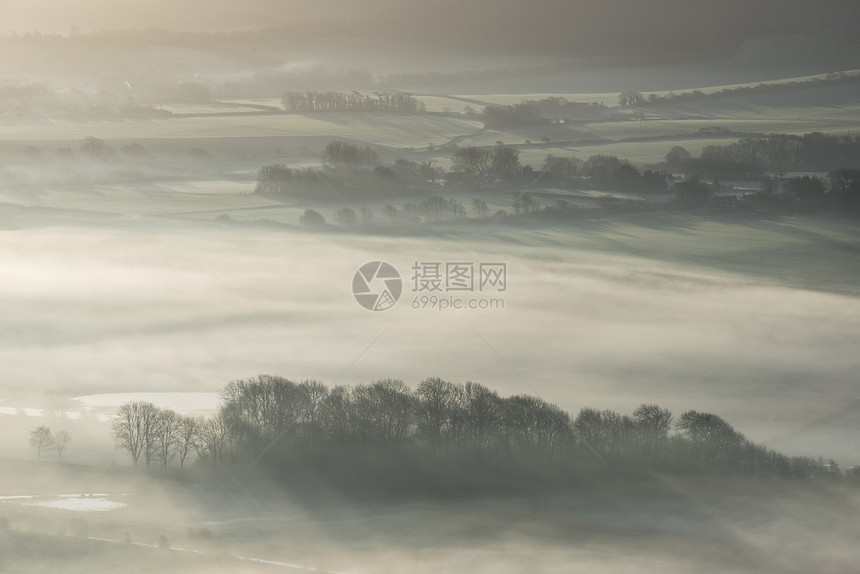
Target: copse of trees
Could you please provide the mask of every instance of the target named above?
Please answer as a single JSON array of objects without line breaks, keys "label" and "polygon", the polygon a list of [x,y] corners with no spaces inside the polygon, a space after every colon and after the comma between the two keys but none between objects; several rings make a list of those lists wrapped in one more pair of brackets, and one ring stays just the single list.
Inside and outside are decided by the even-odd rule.
[{"label": "copse of trees", "polygon": [[55,433],[51,431],[50,427],[42,425],[34,429],[30,432],[29,443],[35,452],[37,460],[41,460],[42,454],[47,451],[53,450],[57,453],[58,461],[62,463],[62,457],[71,439],[71,434],[63,429]]},{"label": "copse of trees", "polygon": [[378,164],[378,156],[370,145],[360,146],[340,140],[333,140],[326,145],[324,152],[324,158],[326,162],[335,165],[361,165],[370,166]]},{"label": "copse of trees", "polygon": [[312,209],[306,209],[300,217],[299,220],[300,225],[307,227],[320,227],[325,225],[326,223],[324,216],[318,212]]},{"label": "copse of trees", "polygon": [[48,426],[40,426],[30,432],[30,445],[35,451],[37,460],[40,460],[42,453],[51,447],[53,443],[53,436]]},{"label": "copse of trees", "polygon": [[583,162],[577,158],[573,157],[564,157],[556,156],[552,154],[548,154],[545,158],[541,167],[542,171],[551,173],[557,177],[566,178],[579,177],[582,173]]},{"label": "copse of trees", "polygon": [[282,164],[274,164],[260,168],[258,172],[255,193],[270,197],[282,197],[305,198],[328,200],[341,200],[393,196],[403,191],[406,183],[399,178],[392,168],[384,166],[366,166],[342,164],[330,164],[320,168],[290,168]]},{"label": "copse of trees", "polygon": [[394,484],[407,489],[441,488],[445,483],[455,490],[476,477],[522,488],[531,482],[571,485],[581,475],[632,475],[651,472],[831,480],[842,476],[834,462],[804,457],[788,457],[751,442],[718,415],[691,410],[677,416],[655,404],[643,404],[629,414],[583,407],[575,417],[538,397],[527,395],[500,396],[496,391],[476,383],[456,384],[437,377],[426,378],[413,389],[400,380],[384,379],[352,387],[327,385],[315,380],[292,381],[278,376],[262,375],[231,382],[223,388],[220,411],[210,419],[184,417],[150,403],[132,402],[122,406],[112,431],[117,447],[128,452],[134,464],[185,465],[187,454],[194,452],[202,463],[264,467],[285,479],[310,474],[340,481],[372,476],[376,484]]},{"label": "copse of trees", "polygon": [[587,120],[596,119],[603,115],[608,109],[604,104],[597,102],[581,102],[571,101],[563,97],[555,96],[536,100],[524,100],[523,104],[536,107],[540,114],[546,118],[570,120]]},{"label": "copse of trees", "polygon": [[556,120],[590,120],[598,118],[606,112],[608,108],[604,105],[597,102],[588,103],[571,101],[561,97],[549,97],[538,100],[524,100],[520,103],[508,105],[492,105],[484,107],[481,117],[485,127],[489,129],[534,125],[549,123]]},{"label": "copse of trees", "polygon": [[450,183],[457,184],[471,184],[493,180],[504,181],[511,180],[520,176],[522,172],[522,167],[519,161],[519,151],[514,147],[500,143],[491,149],[476,147],[469,147],[457,149],[452,156],[452,171],[448,178]]},{"label": "copse of trees", "polygon": [[80,141],[79,146],[82,153],[94,158],[104,159],[112,157],[114,152],[112,148],[106,144],[104,140],[91,136],[87,136]]},{"label": "copse of trees", "polygon": [[321,112],[344,111],[376,111],[398,113],[421,113],[427,111],[424,103],[418,100],[411,94],[404,92],[376,92],[367,95],[357,91],[346,92],[330,91],[320,92],[313,91],[309,92],[286,92],[282,95],[281,102],[285,112]]},{"label": "copse of trees", "polygon": [[755,177],[766,171],[778,173],[789,171],[829,171],[844,167],[854,168],[860,166],[860,140],[850,136],[835,136],[818,133],[812,133],[801,136],[778,134],[744,137],[733,143],[725,145],[713,145],[705,147],[698,158],[694,157],[682,147],[675,145],[665,157],[665,166],[674,172],[696,173],[722,179]]},{"label": "copse of trees", "polygon": [[478,179],[487,177],[492,163],[492,159],[490,151],[486,149],[477,147],[467,147],[456,150],[452,158],[452,173],[461,174],[466,177]]},{"label": "copse of trees", "polygon": [[333,140],[326,145],[323,154],[324,166],[317,168],[291,168],[283,164],[274,164],[261,167],[258,171],[255,192],[261,195],[272,197],[286,197],[336,200],[385,197],[400,194],[410,187],[424,186],[437,180],[444,173],[429,161],[420,163],[398,158],[394,165],[381,165],[375,149],[368,145],[361,146],[340,140]]},{"label": "copse of trees", "polygon": [[641,173],[627,161],[611,155],[596,154],[591,156],[579,166],[575,158],[571,158],[570,168],[588,179],[590,185],[596,189],[614,189],[658,192],[665,188],[665,173],[648,170]]},{"label": "copse of trees", "polygon": [[645,102],[645,98],[643,96],[640,92],[632,91],[623,91],[619,96],[619,105],[623,107],[637,106],[641,105]]},{"label": "copse of trees", "polygon": [[128,452],[135,467],[143,462],[147,468],[155,463],[165,470],[171,461],[179,459],[180,470],[184,466],[188,455],[193,449],[201,459],[212,458],[206,444],[213,433],[214,419],[207,421],[201,418],[184,417],[169,409],[162,409],[152,403],[141,401],[134,401],[122,405],[112,425],[112,436],[116,448]]},{"label": "copse of trees", "polygon": [[[418,203],[412,202],[407,202],[399,209],[390,203],[382,208],[382,215],[392,223],[401,222],[418,223],[422,222],[437,223],[445,221],[462,219],[466,217],[466,208],[461,202],[454,198],[450,198],[434,195]],[[484,213],[488,212],[487,204],[483,203]]]},{"label": "copse of trees", "polygon": [[[574,157],[546,156],[539,172],[520,164],[518,148],[499,142],[493,147],[467,147],[455,149],[451,157],[451,171],[447,173],[429,162],[416,162],[401,158],[388,165],[380,164],[374,148],[337,140],[328,143],[324,152],[324,166],[317,168],[291,168],[282,164],[265,165],[258,170],[256,193],[270,197],[346,200],[390,198],[416,191],[432,191],[443,177],[448,188],[467,189],[482,186],[526,189],[536,185],[588,185],[591,189],[654,193],[667,191],[667,173],[685,173],[686,181],[675,185],[679,207],[697,207],[709,201],[711,189],[702,180],[702,176],[715,180],[760,178],[763,171],[804,171],[802,167],[831,165],[838,160],[848,167],[831,170],[826,180],[810,176],[796,176],[773,190],[792,195],[794,199],[786,204],[781,194],[775,198],[761,197],[757,206],[783,209],[788,203],[794,211],[813,211],[824,209],[853,212],[860,211],[856,165],[860,165],[860,140],[845,136],[840,137],[814,133],[803,136],[749,136],[727,145],[706,146],[698,158],[679,145],[672,147],[661,164],[641,171],[626,160],[612,155],[596,154],[583,161]],[[438,221],[437,217],[426,215],[417,204],[408,204],[399,210],[393,206],[382,214],[389,220],[404,219]],[[601,207],[616,208],[621,206],[616,198],[607,194],[597,202]],[[352,225],[349,213],[345,212],[335,218],[343,226]],[[574,210],[559,208],[552,211],[559,215],[571,215]],[[450,217],[459,217],[459,210],[453,210]]]}]

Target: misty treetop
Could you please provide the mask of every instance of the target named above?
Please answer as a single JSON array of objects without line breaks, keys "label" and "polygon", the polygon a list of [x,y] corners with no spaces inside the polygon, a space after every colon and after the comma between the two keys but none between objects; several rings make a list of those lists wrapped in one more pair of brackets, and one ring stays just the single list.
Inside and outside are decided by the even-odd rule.
[{"label": "misty treetop", "polygon": [[279,376],[264,375],[232,381],[222,389],[220,411],[209,419],[185,417],[148,403],[134,402],[123,405],[112,427],[116,446],[129,454],[135,465],[156,463],[165,468],[174,460],[181,468],[192,451],[202,464],[261,465],[283,475],[287,481],[291,472],[372,474],[394,466],[406,476],[421,475],[436,481],[457,481],[469,472],[490,472],[500,476],[549,480],[561,484],[585,473],[625,475],[653,472],[676,474],[710,474],[773,478],[832,479],[842,476],[835,462],[783,455],[751,442],[716,414],[689,410],[676,417],[667,409],[654,404],[643,404],[629,414],[583,407],[576,416],[538,397],[522,394],[504,397],[486,386],[471,382],[456,384],[434,376],[423,380],[414,389],[397,379],[383,379],[350,387],[340,385],[330,386],[314,380],[293,381]]}]

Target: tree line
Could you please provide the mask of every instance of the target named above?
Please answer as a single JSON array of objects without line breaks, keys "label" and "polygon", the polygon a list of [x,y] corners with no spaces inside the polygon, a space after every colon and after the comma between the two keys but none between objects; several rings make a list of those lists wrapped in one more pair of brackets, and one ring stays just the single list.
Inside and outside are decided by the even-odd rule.
[{"label": "tree line", "polygon": [[664,95],[652,93],[646,97],[641,92],[631,91],[622,92],[619,96],[619,105],[624,106],[636,106],[657,105],[706,100],[734,96],[765,93],[771,93],[847,83],[860,81],[860,74],[847,74],[843,72],[828,73],[825,77],[781,82],[761,83],[754,86],[743,86],[728,88],[706,93],[699,90],[694,90],[678,93],[671,92]]},{"label": "tree line", "polygon": [[453,169],[447,174],[430,162],[415,162],[401,158],[389,165],[382,165],[375,151],[368,145],[362,146],[335,139],[326,145],[323,155],[324,165],[318,168],[291,168],[282,164],[263,166],[258,170],[255,193],[268,196],[312,197],[318,199],[341,199],[394,196],[412,188],[422,188],[445,177],[449,185],[475,184],[515,179],[522,175],[518,149],[499,143],[492,149],[473,147],[458,149],[452,157]]},{"label": "tree line", "polygon": [[369,477],[394,471],[393,479],[424,477],[422,484],[451,482],[491,472],[498,480],[547,480],[564,485],[584,473],[627,475],[649,472],[757,477],[776,479],[835,480],[844,476],[835,461],[783,455],[751,441],[716,414],[689,410],[678,416],[656,404],[642,404],[630,414],[584,407],[576,416],[538,397],[523,394],[504,397],[484,385],[471,382],[459,384],[431,376],[412,389],[401,380],[385,379],[350,387],[339,385],[330,387],[314,379],[297,382],[278,376],[264,375],[229,382],[222,390],[219,411],[209,419],[185,417],[143,401],[124,404],[112,426],[116,446],[129,454],[134,464],[184,465],[192,452],[201,463],[267,468],[284,477],[304,473]]},{"label": "tree line", "polygon": [[[584,159],[547,154],[538,171],[521,164],[517,147],[498,142],[492,147],[473,146],[455,149],[451,157],[451,169],[447,172],[429,162],[415,162],[402,158],[389,165],[381,164],[373,147],[335,140],[326,145],[321,168],[290,168],[282,164],[264,166],[258,170],[256,192],[262,195],[342,200],[399,196],[414,190],[425,190],[443,178],[447,188],[462,190],[483,187],[529,188],[535,186],[588,187],[592,189],[658,193],[669,190],[667,179],[669,173],[684,173],[687,179],[674,185],[678,207],[695,207],[708,202],[714,189],[702,181],[700,176],[708,176],[715,181],[722,179],[760,178],[764,167],[777,168],[782,171],[813,165],[860,165],[860,139],[812,133],[801,136],[744,137],[732,144],[707,146],[697,158],[680,146],[672,146],[662,162],[642,171],[626,160],[612,155],[596,154]],[[795,176],[784,180],[762,179],[763,191],[757,199],[763,208],[782,208],[774,191],[791,198],[791,209],[802,211],[829,210],[848,212],[860,212],[860,170],[852,166],[833,169],[825,179],[815,176]],[[452,204],[449,217],[435,217],[424,205],[410,203],[401,210],[387,207],[384,216],[390,219],[435,221],[465,216],[465,211]],[[350,226],[356,220],[345,211],[341,223]],[[474,209],[475,218],[490,215],[482,209]],[[570,213],[568,209],[553,209],[555,213]],[[528,207],[522,211],[528,213],[538,210]],[[605,203],[615,203],[607,194]]]},{"label": "tree line", "polygon": [[608,110],[607,106],[601,103],[595,101],[591,102],[582,102],[572,101],[560,96],[553,96],[535,100],[523,100],[524,104],[535,106],[544,117],[553,119],[574,120],[590,120],[597,119],[604,115]]},{"label": "tree line", "polygon": [[41,459],[43,453],[52,450],[56,452],[59,462],[62,462],[62,457],[71,439],[71,435],[68,431],[62,430],[54,432],[47,426],[41,425],[30,432],[29,441],[30,446],[34,449],[37,461]]},{"label": "tree line", "polygon": [[424,103],[418,100],[411,94],[404,92],[375,92],[371,94],[365,94],[355,90],[349,92],[330,91],[286,92],[281,97],[282,106],[285,112],[321,112],[344,111],[377,111],[399,113],[422,113],[426,111],[426,107]]},{"label": "tree line", "polygon": [[603,116],[609,109],[604,105],[595,101],[590,103],[571,101],[563,97],[548,97],[538,100],[524,100],[520,103],[507,105],[491,105],[485,106],[481,115],[485,128],[492,129],[549,123],[558,120],[570,121],[577,120],[594,120]]},{"label": "tree line", "polygon": [[687,173],[697,173],[723,179],[757,176],[766,171],[781,174],[787,171],[830,171],[846,167],[860,167],[860,139],[848,135],[838,136],[816,133],[809,133],[801,136],[778,134],[757,137],[749,136],[727,145],[711,145],[704,148],[698,158],[683,153],[667,159],[673,169]]},{"label": "tree line", "polygon": [[447,176],[448,181],[455,184],[485,182],[492,179],[499,181],[508,180],[520,177],[522,173],[522,167],[519,161],[519,151],[515,147],[498,143],[491,149],[476,147],[469,147],[457,149],[452,156],[452,170]]},{"label": "tree line", "polygon": [[132,401],[122,405],[112,424],[111,434],[116,446],[129,454],[135,467],[144,464],[147,468],[155,464],[165,470],[172,461],[178,462],[181,471],[184,467],[189,454],[194,453],[200,461],[221,462],[227,429],[224,419],[219,415],[209,418],[183,416],[170,409],[163,409],[150,402],[140,401]]}]

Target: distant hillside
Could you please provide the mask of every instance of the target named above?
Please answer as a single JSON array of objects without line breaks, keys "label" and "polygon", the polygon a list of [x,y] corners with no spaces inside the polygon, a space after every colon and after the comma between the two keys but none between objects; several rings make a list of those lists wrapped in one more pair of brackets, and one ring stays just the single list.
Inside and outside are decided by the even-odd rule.
[{"label": "distant hillside", "polygon": [[188,0],[179,6],[167,0],[99,2],[99,10],[92,10],[92,0],[47,0],[35,8],[22,0],[4,2],[2,29],[37,29],[63,33],[103,29],[154,28],[182,31],[224,29],[233,31],[258,27],[290,28],[293,34],[319,36],[348,34],[367,35],[494,54],[529,53],[614,56],[632,60],[660,58],[688,59],[731,56],[746,40],[767,36],[808,36],[841,44],[857,42],[860,4],[854,0],[638,0],[369,0],[360,3],[343,0],[294,0],[287,2],[268,0],[247,0],[239,5],[220,1]]},{"label": "distant hillside", "polygon": [[383,20],[374,28],[377,33],[395,38],[417,40],[432,43],[448,43],[463,48],[500,53],[540,52],[620,57],[632,61],[643,59],[692,59],[731,56],[749,38],[778,35],[799,35],[820,37],[828,40],[855,43],[860,35],[855,24],[860,18],[860,3],[850,0],[838,0],[820,3],[809,0],[643,0],[639,1],[621,0],[514,0],[503,2],[496,0],[439,0],[435,2],[407,3],[390,0],[391,11],[399,13],[397,17]]}]

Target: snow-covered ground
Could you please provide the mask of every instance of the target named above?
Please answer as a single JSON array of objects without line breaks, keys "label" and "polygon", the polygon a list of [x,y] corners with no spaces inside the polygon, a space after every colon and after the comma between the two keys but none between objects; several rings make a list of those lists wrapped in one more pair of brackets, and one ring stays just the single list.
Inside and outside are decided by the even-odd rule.
[{"label": "snow-covered ground", "polygon": [[105,512],[126,507],[126,503],[108,499],[112,495],[101,493],[78,493],[76,494],[39,495],[18,495],[0,496],[0,504],[13,504],[27,506],[33,506],[78,512]]}]

